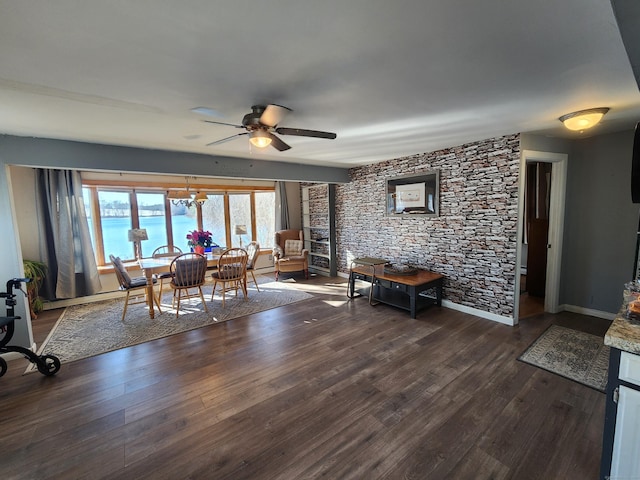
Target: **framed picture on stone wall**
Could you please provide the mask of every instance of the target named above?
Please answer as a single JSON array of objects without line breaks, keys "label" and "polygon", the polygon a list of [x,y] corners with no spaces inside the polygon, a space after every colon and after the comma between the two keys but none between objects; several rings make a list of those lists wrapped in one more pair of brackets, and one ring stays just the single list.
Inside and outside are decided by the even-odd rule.
[{"label": "framed picture on stone wall", "polygon": [[439,216],[439,172],[438,170],[390,178],[386,179],[386,214],[390,216],[413,216],[417,215],[426,216]]}]

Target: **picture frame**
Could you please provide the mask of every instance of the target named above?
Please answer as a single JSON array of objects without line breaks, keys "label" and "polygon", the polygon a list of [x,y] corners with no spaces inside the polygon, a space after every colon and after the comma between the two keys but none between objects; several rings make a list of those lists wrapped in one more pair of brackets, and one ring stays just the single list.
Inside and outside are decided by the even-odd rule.
[{"label": "picture frame", "polygon": [[439,170],[435,170],[420,173],[388,178],[385,183],[386,185],[386,216],[425,216],[432,217],[439,216]]}]

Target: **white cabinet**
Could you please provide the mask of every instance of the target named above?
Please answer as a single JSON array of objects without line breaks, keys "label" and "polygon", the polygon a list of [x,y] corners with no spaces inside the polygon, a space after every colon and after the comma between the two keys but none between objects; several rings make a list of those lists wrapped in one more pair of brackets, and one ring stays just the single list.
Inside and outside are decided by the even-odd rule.
[{"label": "white cabinet", "polygon": [[620,364],[618,378],[621,380],[640,387],[640,356],[626,352],[621,352],[620,357]]},{"label": "white cabinet", "polygon": [[640,356],[612,347],[609,366],[603,444],[600,479],[640,479]]},{"label": "white cabinet", "polygon": [[612,479],[623,479],[640,478],[640,391],[621,385],[620,384],[619,388],[613,451],[610,475]]}]

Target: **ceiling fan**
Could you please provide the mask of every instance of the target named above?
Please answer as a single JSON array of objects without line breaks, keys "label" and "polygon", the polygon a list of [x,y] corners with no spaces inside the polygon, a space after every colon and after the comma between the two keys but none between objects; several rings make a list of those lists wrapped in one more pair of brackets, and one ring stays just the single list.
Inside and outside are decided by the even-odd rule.
[{"label": "ceiling fan", "polygon": [[251,143],[256,147],[263,148],[270,145],[280,151],[285,151],[292,147],[273,134],[312,137],[330,139],[335,139],[337,135],[335,133],[294,128],[277,127],[280,122],[292,109],[278,105],[270,104],[266,106],[260,105],[251,106],[252,112],[247,114],[243,117],[241,125],[227,123],[210,120],[203,120],[209,123],[231,126],[237,128],[246,130],[245,132],[239,133],[207,144],[207,146],[220,144],[228,141],[240,136],[248,135]]}]

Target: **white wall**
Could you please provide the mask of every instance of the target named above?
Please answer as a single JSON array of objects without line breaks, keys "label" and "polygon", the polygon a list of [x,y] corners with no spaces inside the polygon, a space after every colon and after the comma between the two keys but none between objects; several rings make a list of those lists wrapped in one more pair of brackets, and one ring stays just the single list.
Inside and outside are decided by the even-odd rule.
[{"label": "white wall", "polygon": [[19,213],[16,217],[16,222],[18,230],[19,241],[24,259],[35,260],[40,260],[40,240],[39,235],[33,233],[38,231],[38,229],[35,188],[35,176],[33,168],[29,168],[10,166],[10,170],[13,188],[13,197],[16,205],[20,205],[18,209]]},{"label": "white wall", "polygon": [[560,139],[528,134],[521,135],[521,149],[565,153],[569,155],[560,286],[560,304],[573,311],[583,311],[589,314],[616,314],[621,306],[623,284],[632,278],[639,207],[631,203],[630,180],[634,132],[631,130],[573,140]]},{"label": "white wall", "polygon": [[[0,251],[2,255],[0,263],[0,290],[4,292],[6,283],[10,278],[22,277],[24,273],[22,265],[22,254],[18,240],[15,208],[13,203],[11,179],[9,168],[5,163],[1,150],[0,152],[0,226],[1,231],[0,238]],[[16,328],[13,339],[10,344],[23,346],[29,348],[33,347],[33,339],[31,329],[31,320],[27,304],[27,300],[21,293],[17,291],[15,314],[23,319],[16,322]],[[6,315],[4,301],[0,308],[0,316]]]}]

